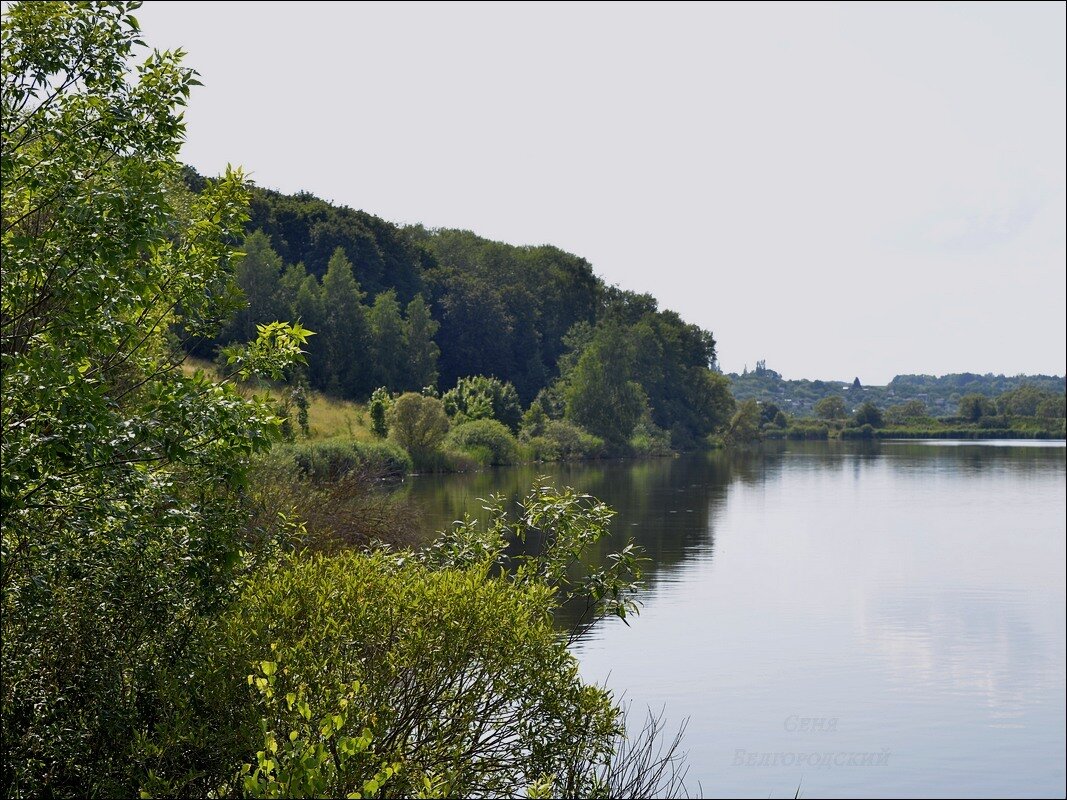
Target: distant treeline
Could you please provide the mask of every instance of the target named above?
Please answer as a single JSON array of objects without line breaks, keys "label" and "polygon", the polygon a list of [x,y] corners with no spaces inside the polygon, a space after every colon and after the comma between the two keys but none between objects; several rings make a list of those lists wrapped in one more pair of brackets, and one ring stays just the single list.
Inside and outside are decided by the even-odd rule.
[{"label": "distant treeline", "polygon": [[793,416],[818,416],[814,406],[826,397],[841,397],[851,410],[868,401],[882,409],[914,401],[923,403],[928,414],[937,418],[957,414],[961,399],[969,395],[981,395],[988,398],[996,398],[1007,392],[1028,386],[1038,391],[1062,395],[1065,390],[1065,377],[1046,375],[1021,375],[1011,376],[987,374],[961,373],[941,376],[921,375],[898,375],[886,386],[863,385],[858,377],[850,381],[786,380],[777,371],[767,368],[764,361],[757,361],[755,370],[729,374],[732,392],[737,401],[751,399],[774,404]]},{"label": "distant treeline", "polygon": [[[214,338],[188,341],[187,350],[212,358],[223,344],[254,341],[258,325],[278,320],[298,321],[317,334],[309,340],[307,372],[292,377],[338,397],[364,401],[380,386],[391,392],[447,391],[467,376],[487,376],[512,384],[523,407],[537,405],[549,419],[567,419],[615,446],[625,445],[634,435],[664,435],[675,449],[700,445],[734,410],[724,379],[709,368],[717,359],[713,334],[683,321],[676,313],[659,309],[655,298],[605,285],[585,259],[551,246],[515,246],[484,239],[469,231],[400,227],[367,213],[333,205],[309,194],[288,195],[253,187],[250,218],[235,281],[247,304]],[[201,191],[206,181],[190,169],[185,180],[194,191]]]}]

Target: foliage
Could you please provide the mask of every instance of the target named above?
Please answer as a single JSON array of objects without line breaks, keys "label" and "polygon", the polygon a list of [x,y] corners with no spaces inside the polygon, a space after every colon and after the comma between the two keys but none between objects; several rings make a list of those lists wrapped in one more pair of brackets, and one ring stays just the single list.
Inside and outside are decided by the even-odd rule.
[{"label": "foliage", "polygon": [[672,453],[670,433],[657,426],[651,419],[651,415],[646,413],[638,422],[633,431],[629,444],[633,454],[645,456],[664,456]]},{"label": "foliage", "polygon": [[[419,556],[422,561],[437,568],[464,569],[477,566],[493,573],[506,564],[509,568],[501,577],[517,587],[544,586],[556,593],[556,603],[571,599],[585,600],[587,606],[586,621],[607,614],[625,620],[638,612],[636,597],[644,559],[631,540],[619,551],[608,556],[601,567],[585,563],[583,559],[590,548],[608,534],[608,525],[615,512],[592,497],[569,489],[558,490],[542,482],[535,485],[519,505],[517,514],[508,513],[503,496],[491,496],[484,507],[489,519],[483,524],[469,518],[455,524]],[[507,556],[509,547],[518,546],[518,555]]]},{"label": "foliage", "polygon": [[[184,133],[181,111],[196,76],[180,64],[181,52],[154,53],[142,59],[134,4],[27,3],[4,6],[2,72],[2,300],[0,304],[0,356],[2,360],[2,581],[3,590],[2,785],[3,796],[89,796],[127,793],[134,742],[153,735],[160,668],[188,654],[191,621],[217,612],[233,597],[242,574],[275,547],[274,531],[248,529],[249,511],[242,484],[250,453],[267,448],[279,428],[266,403],[245,400],[232,385],[182,373],[177,345],[182,338],[215,334],[218,321],[234,311],[232,244],[245,220],[246,196],[237,170],[192,196],[181,186],[176,158]],[[299,357],[306,330],[267,323],[248,349],[236,355],[243,369],[277,374]]]},{"label": "foliage", "polygon": [[248,675],[248,685],[259,693],[262,712],[263,749],[258,751],[256,764],[246,764],[241,768],[243,795],[254,798],[376,797],[401,767],[399,763],[376,763],[368,758],[373,737],[369,727],[355,732],[350,720],[353,703],[362,688],[358,681],[321,691],[327,711],[317,713],[308,701],[306,686],[299,685],[284,695],[280,695],[281,679],[287,677],[287,667],[279,674],[279,661],[263,661],[258,664],[258,673]]},{"label": "foliage", "polygon": [[403,388],[412,391],[428,389],[435,393],[438,374],[437,366],[441,348],[433,340],[441,325],[432,318],[430,309],[421,295],[417,295],[406,307],[405,334],[407,345],[407,381]]},{"label": "foliage", "polygon": [[840,434],[840,438],[848,440],[870,440],[875,438],[875,429],[871,423],[865,423],[860,426],[843,428]]},{"label": "foliage", "polygon": [[1030,384],[1026,384],[1001,394],[996,400],[996,409],[1001,414],[1016,416],[1064,416],[1060,414],[1039,414],[1039,410],[1044,402],[1054,401],[1058,398],[1062,407],[1063,393],[1054,393]]},{"label": "foliage", "polygon": [[517,442],[506,426],[494,419],[477,419],[453,427],[445,440],[446,447],[469,453],[483,454],[483,463],[490,465],[501,465],[514,464],[519,461],[519,450]]},{"label": "foliage", "polygon": [[[707,436],[723,426],[734,411],[728,380],[710,371],[716,355],[712,334],[686,322],[673,312],[659,309],[653,298],[604,286],[585,260],[552,247],[519,247],[488,241],[466,231],[428,230],[418,226],[402,230],[370,215],[330,205],[307,194],[287,196],[254,188],[246,249],[262,254],[260,275],[277,277],[275,291],[259,290],[259,283],[247,279],[248,318],[259,319],[281,309],[321,335],[309,345],[309,385],[339,396],[363,399],[374,385],[384,384],[391,392],[419,390],[438,381],[448,387],[472,375],[492,376],[502,385],[513,385],[519,404],[541,397],[544,410],[554,418],[562,417],[571,376],[587,346],[623,335],[635,350],[626,378],[614,377],[623,394],[631,394],[629,383],[636,383],[645,395],[653,425],[670,433],[672,448],[687,449],[704,445]],[[362,334],[356,324],[347,335],[335,321],[336,305],[358,309],[367,322]],[[331,270],[345,259],[360,285],[341,280],[341,290],[326,291]],[[497,408],[493,415],[517,432],[519,410]],[[625,451],[633,427],[608,436],[616,450]],[[200,187],[204,181],[189,170],[189,186]],[[353,304],[352,285],[361,301]],[[195,343],[198,352],[211,344]]]},{"label": "foliage", "polygon": [[760,407],[757,401],[750,399],[740,403],[727,428],[724,435],[725,440],[732,444],[743,444],[758,441],[760,437]]},{"label": "foliage", "polygon": [[357,759],[342,765],[331,778],[342,792],[361,789],[370,771],[382,764],[400,765],[391,779],[389,794],[410,797],[433,787],[438,796],[511,795],[551,774],[568,797],[585,793],[592,778],[589,764],[606,762],[619,726],[618,711],[603,690],[582,684],[574,658],[551,627],[554,592],[540,581],[492,578],[493,557],[452,568],[438,557],[432,571],[408,555],[384,553],[364,555],[345,553],[329,558],[303,559],[254,582],[225,632],[228,641],[219,645],[236,660],[278,659],[288,671],[277,694],[295,693],[300,685],[311,711],[337,708],[336,687],[343,682],[359,681],[360,691],[345,695],[347,719],[361,720],[373,732]]},{"label": "foliage", "polygon": [[459,379],[454,388],[445,393],[442,397],[446,412],[457,425],[469,420],[492,419],[507,425],[513,433],[518,430],[522,412],[517,393],[514,386],[491,377],[478,375]]},{"label": "foliage", "polygon": [[847,414],[847,408],[844,399],[837,395],[831,395],[821,399],[814,404],[814,413],[819,417],[823,419],[834,420],[843,419]]},{"label": "foliage", "polygon": [[436,398],[408,392],[395,399],[387,415],[390,437],[409,453],[417,466],[425,462],[438,449],[449,429],[449,422],[442,401]]},{"label": "foliage", "polygon": [[996,413],[996,404],[992,399],[988,398],[983,395],[977,393],[965,395],[960,399],[958,409],[959,416],[972,422],[980,419],[984,416],[988,416]]},{"label": "foliage", "polygon": [[882,414],[876,405],[868,401],[860,405],[854,413],[851,419],[852,426],[860,427],[869,426],[877,428],[882,426],[884,422]]},{"label": "foliage", "polygon": [[[390,289],[377,295],[367,317],[370,333],[371,346],[369,367],[373,376],[373,382],[382,385],[399,388],[409,385],[406,360],[408,349],[407,332],[395,291]],[[416,383],[411,389],[420,389],[423,383]],[[352,359],[351,353],[347,358]]]},{"label": "foliage", "polygon": [[382,438],[388,435],[388,413],[392,406],[393,399],[386,387],[378,387],[371,395],[368,406],[371,422],[371,429],[375,436]]},{"label": "foliage", "polygon": [[927,405],[921,400],[909,400],[903,403],[893,405],[886,409],[884,416],[885,420],[888,424],[900,424],[912,419],[919,419],[928,417]]},{"label": "foliage", "polygon": [[310,441],[292,445],[275,447],[271,457],[293,463],[302,475],[321,481],[332,481],[354,471],[379,479],[398,478],[410,473],[413,467],[411,457],[393,441],[360,442],[346,437],[335,437],[330,439]]},{"label": "foliage", "polygon": [[639,383],[631,378],[636,362],[636,353],[632,342],[621,327],[613,326],[588,344],[566,377],[566,418],[603,439],[610,446],[617,449],[627,444],[639,419],[647,407],[647,399]]}]

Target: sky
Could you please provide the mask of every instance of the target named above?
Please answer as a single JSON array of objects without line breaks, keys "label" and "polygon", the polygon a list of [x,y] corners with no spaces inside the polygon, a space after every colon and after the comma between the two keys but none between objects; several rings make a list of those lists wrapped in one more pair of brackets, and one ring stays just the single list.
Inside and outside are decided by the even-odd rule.
[{"label": "sky", "polygon": [[722,369],[737,372],[761,359],[788,378],[852,379],[878,385],[901,373],[1065,373],[1066,349],[1065,140],[1065,4],[523,4],[201,3],[148,0],[137,14],[150,46],[184,49],[204,84],[191,95],[183,159],[205,174],[219,174],[228,163],[243,165],[258,185],[290,192],[303,190],[399,223],[463,229],[513,244],[552,244],[585,257],[607,283],[652,294],[687,320],[715,332]]}]

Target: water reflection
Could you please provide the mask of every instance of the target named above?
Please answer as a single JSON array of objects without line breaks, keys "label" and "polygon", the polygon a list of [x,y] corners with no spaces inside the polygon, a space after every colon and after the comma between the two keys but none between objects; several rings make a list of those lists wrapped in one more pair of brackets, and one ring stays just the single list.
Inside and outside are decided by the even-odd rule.
[{"label": "water reflection", "polygon": [[[642,462],[519,468],[472,475],[415,479],[407,490],[423,508],[428,529],[440,529],[494,491],[519,500],[539,475],[597,496],[617,509],[610,549],[632,535],[652,559],[641,617],[629,628],[609,619],[588,632],[576,649],[585,675],[622,691],[638,705],[662,706],[673,719],[691,716],[687,739],[694,776],[708,792],[723,796],[792,796],[800,785],[807,796],[880,796],[1063,795],[1065,731],[1065,539],[1067,450],[1059,446],[892,443],[781,442],[745,451]],[[892,753],[879,768],[826,768],[796,761],[799,753]],[[782,722],[792,715],[839,719],[833,734],[790,730]],[[752,754],[792,754],[771,764],[748,764]]]}]

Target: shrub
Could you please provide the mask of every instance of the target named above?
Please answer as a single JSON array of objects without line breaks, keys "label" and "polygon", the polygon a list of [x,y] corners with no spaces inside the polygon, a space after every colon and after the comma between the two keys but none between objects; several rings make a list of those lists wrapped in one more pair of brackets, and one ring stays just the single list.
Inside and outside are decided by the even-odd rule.
[{"label": "shrub", "polygon": [[673,454],[670,433],[655,425],[649,415],[645,414],[635,427],[630,440],[630,446],[635,455],[648,456],[664,456]]},{"label": "shrub", "polygon": [[384,439],[388,434],[388,427],[387,416],[393,402],[393,398],[385,387],[380,387],[372,393],[368,403],[368,409],[371,421],[371,430],[377,436]]},{"label": "shrub", "polygon": [[563,461],[602,458],[606,452],[606,446],[602,439],[585,431],[578,426],[565,420],[547,420],[542,427],[542,434],[528,438],[526,444],[530,459],[536,461]]},{"label": "shrub", "polygon": [[842,430],[840,436],[842,439],[863,440],[872,440],[875,436],[875,430],[873,426],[869,424],[865,424],[859,427],[847,427]]},{"label": "shrub", "polygon": [[388,413],[390,436],[410,454],[416,465],[420,465],[432,456],[444,439],[449,427],[449,422],[440,399],[409,392],[397,397]]},{"label": "shrub", "polygon": [[[240,777],[247,789],[269,790],[270,776],[285,770],[301,780],[328,781],[327,793],[337,796],[364,790],[368,781],[384,775],[389,796],[517,796],[534,785],[553,796],[591,796],[606,774],[631,774],[627,763],[611,760],[622,729],[620,711],[604,689],[582,683],[575,658],[552,625],[553,614],[563,600],[586,598],[592,615],[632,613],[638,560],[629,544],[599,569],[575,561],[607,534],[611,511],[588,496],[538,486],[525,500],[517,519],[506,514],[500,497],[490,500],[488,523],[460,522],[423,554],[384,552],[295,559],[253,580],[225,624],[218,626],[204,650],[213,655],[193,672],[187,694],[211,699],[202,711],[214,714],[216,729],[233,726],[231,736],[219,731],[207,756],[217,773],[178,787],[188,793],[199,786],[227,789]],[[348,758],[328,764],[314,756],[324,739],[359,738]],[[250,758],[273,740],[283,755],[255,773]],[[510,542],[532,554],[516,557],[511,571],[500,572]],[[290,758],[286,741],[308,741],[307,759]],[[220,681],[218,675],[241,675],[241,680]],[[174,671],[188,674],[188,665],[174,665]],[[657,773],[643,766],[646,779]]]},{"label": "shrub", "polygon": [[493,465],[504,465],[517,463],[519,459],[519,451],[517,442],[508,429],[499,421],[487,419],[482,419],[464,423],[452,429],[446,440],[447,447],[478,455],[479,460],[485,459],[482,463]]},{"label": "shrub", "polygon": [[587,432],[578,426],[565,420],[551,420],[545,424],[544,438],[553,444],[559,454],[559,458],[563,460],[601,458],[607,449],[603,439]]},{"label": "shrub", "polygon": [[277,447],[270,457],[292,462],[302,475],[321,481],[336,480],[350,473],[357,472],[371,479],[393,479],[402,477],[413,470],[412,458],[394,442],[361,442],[341,437],[331,439],[303,442],[296,445]]},{"label": "shrub", "polygon": [[513,385],[489,376],[473,376],[459,379],[455,387],[444,394],[442,398],[447,415],[458,425],[466,421],[485,419],[494,419],[508,426],[512,432],[518,431],[522,413],[518,395]]}]

